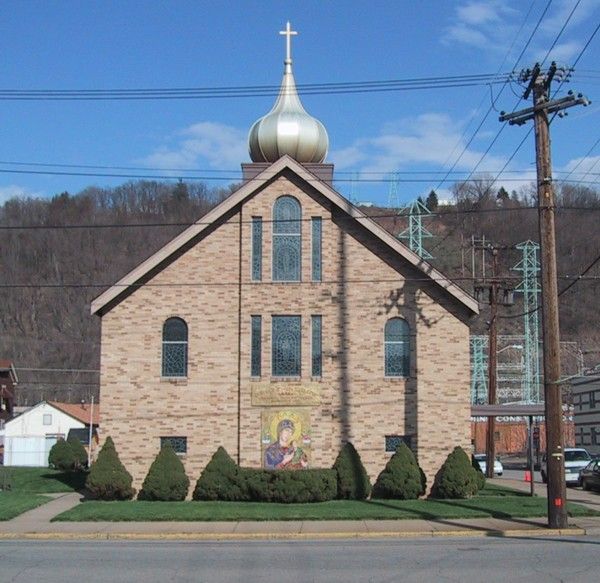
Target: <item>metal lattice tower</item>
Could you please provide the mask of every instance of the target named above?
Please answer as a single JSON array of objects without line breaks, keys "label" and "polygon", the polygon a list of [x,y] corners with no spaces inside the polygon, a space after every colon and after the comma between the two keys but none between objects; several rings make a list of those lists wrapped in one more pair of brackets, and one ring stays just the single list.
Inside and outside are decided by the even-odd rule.
[{"label": "metal lattice tower", "polygon": [[524,329],[524,351],[523,401],[527,403],[540,403],[540,384],[541,380],[540,369],[539,338],[540,334],[539,321],[539,308],[538,295],[541,291],[538,280],[538,274],[540,270],[540,266],[538,258],[539,244],[529,240],[516,246],[523,254],[523,259],[512,269],[522,272],[523,276],[521,283],[516,287],[515,292],[523,294]]},{"label": "metal lattice tower", "polygon": [[423,216],[431,213],[429,209],[419,200],[415,200],[409,205],[403,208],[399,214],[404,215],[408,214],[409,220],[409,224],[408,228],[401,232],[397,238],[407,239],[409,248],[421,257],[425,259],[431,259],[432,255],[423,247],[423,240],[433,236],[423,225]]},{"label": "metal lattice tower", "polygon": [[357,193],[358,188],[359,172],[353,172],[352,174],[350,186],[350,195],[349,199],[351,203],[356,205],[358,202],[358,191]]},{"label": "metal lattice tower", "polygon": [[470,339],[471,369],[471,400],[472,404],[483,404],[487,403],[488,397],[488,336],[478,336],[472,335]]},{"label": "metal lattice tower", "polygon": [[399,173],[390,173],[389,178],[388,208],[394,209],[400,212],[401,208],[399,197],[399,180],[400,176]]}]

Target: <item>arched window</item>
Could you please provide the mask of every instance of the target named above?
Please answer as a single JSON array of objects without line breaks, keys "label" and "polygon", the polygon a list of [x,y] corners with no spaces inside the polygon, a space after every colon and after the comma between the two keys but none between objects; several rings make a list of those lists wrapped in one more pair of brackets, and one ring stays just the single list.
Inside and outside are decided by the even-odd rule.
[{"label": "arched window", "polygon": [[300,281],[301,277],[301,205],[295,198],[286,195],[277,199],[274,206],[273,239],[273,281]]},{"label": "arched window", "polygon": [[177,317],[173,317],[166,320],[163,326],[162,343],[162,377],[187,377],[188,348],[188,330],[186,322],[182,319]]},{"label": "arched window", "polygon": [[410,374],[410,344],[409,327],[406,321],[401,318],[392,318],[386,322],[384,333],[385,359],[385,376],[390,377],[408,377]]}]

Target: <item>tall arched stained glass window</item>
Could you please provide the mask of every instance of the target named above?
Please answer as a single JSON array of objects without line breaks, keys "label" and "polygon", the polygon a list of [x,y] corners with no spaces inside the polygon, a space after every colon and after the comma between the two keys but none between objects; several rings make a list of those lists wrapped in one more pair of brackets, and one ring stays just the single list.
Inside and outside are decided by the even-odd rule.
[{"label": "tall arched stained glass window", "polygon": [[408,377],[410,374],[410,342],[409,327],[406,321],[401,318],[392,318],[386,322],[384,334],[385,358],[385,376],[390,377]]},{"label": "tall arched stained glass window", "polygon": [[188,348],[188,330],[187,325],[183,319],[177,317],[173,317],[166,320],[163,326],[162,345],[162,377],[187,377]]},{"label": "tall arched stained glass window", "polygon": [[273,281],[300,281],[301,277],[301,207],[299,202],[293,197],[285,195],[277,199],[274,206],[273,239]]}]

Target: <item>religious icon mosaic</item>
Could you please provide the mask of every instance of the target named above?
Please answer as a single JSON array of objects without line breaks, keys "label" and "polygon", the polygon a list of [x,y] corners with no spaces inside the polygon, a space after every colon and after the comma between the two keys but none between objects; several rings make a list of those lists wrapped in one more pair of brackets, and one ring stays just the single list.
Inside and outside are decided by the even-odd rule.
[{"label": "religious icon mosaic", "polygon": [[310,415],[308,410],[294,409],[269,409],[262,412],[262,425],[261,440],[263,465],[265,469],[277,470],[282,469],[295,470],[308,468],[310,463],[311,438],[310,433]]}]

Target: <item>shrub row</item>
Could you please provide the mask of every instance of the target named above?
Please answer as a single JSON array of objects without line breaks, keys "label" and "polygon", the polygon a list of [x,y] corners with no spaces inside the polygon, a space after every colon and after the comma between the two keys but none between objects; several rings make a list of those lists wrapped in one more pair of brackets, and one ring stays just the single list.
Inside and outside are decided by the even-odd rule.
[{"label": "shrub row", "polygon": [[193,500],[251,501],[264,502],[295,503],[318,502],[335,499],[337,492],[337,475],[335,470],[323,469],[310,469],[299,471],[273,471],[258,469],[240,468],[221,446],[214,455],[197,481],[193,494]]},{"label": "shrub row", "polygon": [[[373,498],[394,499],[415,499],[426,493],[426,479],[411,450],[402,443],[378,477],[371,491],[370,481],[357,450],[348,442],[340,452],[332,469],[309,469],[298,471],[252,469],[239,467],[223,448],[219,447],[198,479],[193,492],[193,500],[247,501],[289,503],[320,502],[335,499],[365,499],[371,494]],[[169,445],[159,452],[144,481],[137,499],[173,501],[185,499],[189,488],[189,481],[181,461]],[[92,496],[104,500],[130,499],[135,495],[131,476],[122,465],[115,450],[113,441],[108,437],[96,461],[92,466],[86,485]],[[485,485],[485,477],[461,448],[457,447],[448,457],[436,475],[431,493],[434,498],[469,498]]]}]

